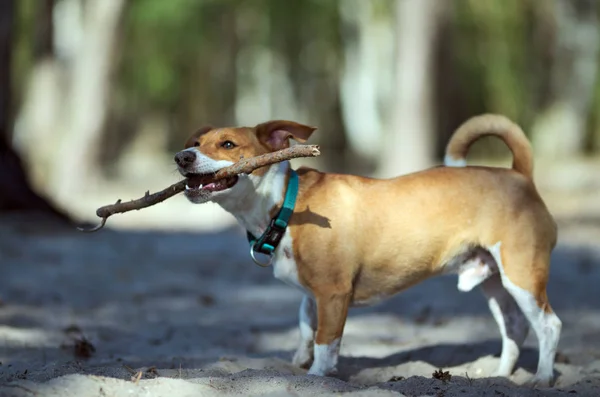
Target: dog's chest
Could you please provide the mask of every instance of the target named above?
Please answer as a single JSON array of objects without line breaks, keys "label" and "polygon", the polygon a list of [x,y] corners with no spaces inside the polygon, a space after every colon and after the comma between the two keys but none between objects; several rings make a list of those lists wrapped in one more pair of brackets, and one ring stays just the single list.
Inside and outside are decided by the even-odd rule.
[{"label": "dog's chest", "polygon": [[277,249],[273,262],[273,271],[274,277],[289,285],[297,288],[306,293],[305,287],[299,281],[297,265],[293,253],[292,238],[289,231],[286,231]]}]

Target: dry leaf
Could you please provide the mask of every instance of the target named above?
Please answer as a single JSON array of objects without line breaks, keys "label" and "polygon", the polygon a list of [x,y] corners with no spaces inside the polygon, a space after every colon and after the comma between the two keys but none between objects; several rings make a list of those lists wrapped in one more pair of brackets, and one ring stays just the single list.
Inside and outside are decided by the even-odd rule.
[{"label": "dry leaf", "polygon": [[445,371],[444,373],[440,367],[440,369],[433,372],[432,377],[436,379],[442,380],[444,383],[450,380],[452,376],[450,375],[449,371]]}]

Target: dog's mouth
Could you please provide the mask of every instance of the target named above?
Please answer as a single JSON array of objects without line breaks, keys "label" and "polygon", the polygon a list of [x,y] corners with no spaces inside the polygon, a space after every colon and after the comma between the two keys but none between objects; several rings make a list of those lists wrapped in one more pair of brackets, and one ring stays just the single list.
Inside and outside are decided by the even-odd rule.
[{"label": "dog's mouth", "polygon": [[223,191],[233,187],[237,183],[238,179],[237,175],[231,177],[220,179],[216,181],[213,180],[214,174],[186,174],[186,194],[191,194],[201,192],[207,192],[205,193]]}]

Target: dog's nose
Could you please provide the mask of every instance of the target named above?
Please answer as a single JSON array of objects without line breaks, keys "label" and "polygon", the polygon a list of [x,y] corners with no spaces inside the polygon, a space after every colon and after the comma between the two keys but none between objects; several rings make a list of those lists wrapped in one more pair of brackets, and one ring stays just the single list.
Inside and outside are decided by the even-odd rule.
[{"label": "dog's nose", "polygon": [[195,161],[196,156],[194,152],[186,151],[182,151],[176,154],[174,159],[178,166],[185,168],[191,164]]}]

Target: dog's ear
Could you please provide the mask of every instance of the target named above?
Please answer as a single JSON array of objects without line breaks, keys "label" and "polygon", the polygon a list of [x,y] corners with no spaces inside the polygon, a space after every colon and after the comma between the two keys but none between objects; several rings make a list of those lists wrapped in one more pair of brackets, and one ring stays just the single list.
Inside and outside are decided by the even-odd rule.
[{"label": "dog's ear", "polygon": [[191,136],[187,140],[185,145],[185,149],[186,149],[196,145],[195,144],[200,136],[208,132],[213,129],[215,129],[211,126],[204,126],[199,129]]},{"label": "dog's ear", "polygon": [[256,134],[259,140],[273,150],[279,150],[289,147],[289,140],[290,138],[302,143],[306,142],[316,128],[291,121],[281,120],[275,120],[259,124],[255,128]]}]

